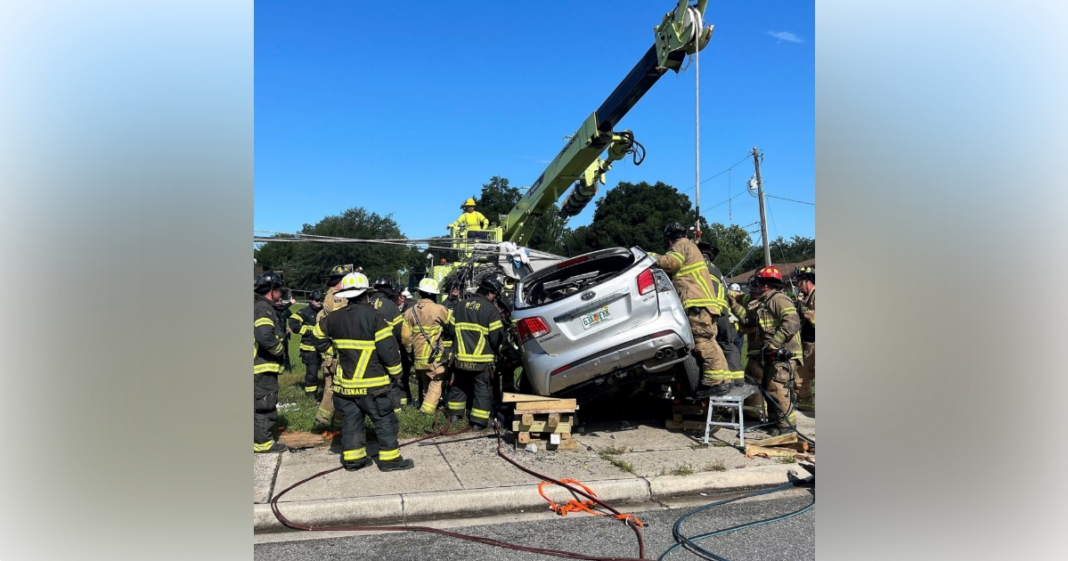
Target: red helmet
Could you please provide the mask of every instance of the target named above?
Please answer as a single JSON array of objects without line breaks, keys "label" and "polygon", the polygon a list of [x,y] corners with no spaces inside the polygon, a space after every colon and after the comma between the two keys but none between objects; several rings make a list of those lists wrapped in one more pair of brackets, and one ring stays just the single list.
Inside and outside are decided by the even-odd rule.
[{"label": "red helmet", "polygon": [[782,275],[779,269],[773,266],[767,266],[759,269],[756,275],[759,280],[772,280],[782,283]]}]

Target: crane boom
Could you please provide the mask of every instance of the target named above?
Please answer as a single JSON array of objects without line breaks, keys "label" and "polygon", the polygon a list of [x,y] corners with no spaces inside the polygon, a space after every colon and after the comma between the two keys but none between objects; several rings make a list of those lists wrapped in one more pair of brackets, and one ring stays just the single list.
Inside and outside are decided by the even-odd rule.
[{"label": "crane boom", "polygon": [[[679,71],[686,56],[704,48],[711,37],[713,26],[703,27],[703,17],[707,0],[699,0],[693,5],[688,5],[688,0],[679,0],[676,9],[665,15],[660,25],[654,27],[654,43],[594,113],[590,115],[502,221],[502,240],[520,244],[528,241],[537,218],[549,210],[571,184],[576,185],[561,208],[561,215],[576,216],[596,194],[598,183],[605,184],[605,175],[613,162],[633,152],[636,143],[630,131],[614,131],[615,126],[667,70]],[[599,157],[607,150],[607,160]]]}]

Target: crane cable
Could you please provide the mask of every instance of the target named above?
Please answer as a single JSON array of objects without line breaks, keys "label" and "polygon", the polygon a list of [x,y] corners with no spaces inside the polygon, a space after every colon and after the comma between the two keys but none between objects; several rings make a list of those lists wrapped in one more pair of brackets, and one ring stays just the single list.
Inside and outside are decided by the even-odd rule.
[{"label": "crane cable", "polygon": [[692,17],[692,23],[694,47],[693,60],[695,72],[695,203],[696,225],[696,238],[699,242],[701,238],[700,191],[700,134],[699,103],[699,64],[700,36],[703,26],[702,16],[699,10],[690,8],[689,12]]}]

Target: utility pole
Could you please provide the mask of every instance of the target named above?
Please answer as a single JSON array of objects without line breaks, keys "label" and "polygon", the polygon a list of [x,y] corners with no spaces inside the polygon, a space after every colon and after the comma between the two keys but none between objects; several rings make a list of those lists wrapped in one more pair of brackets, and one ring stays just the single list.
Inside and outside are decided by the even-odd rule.
[{"label": "utility pole", "polygon": [[756,185],[758,196],[762,239],[765,261],[765,266],[769,266],[772,264],[768,236],[765,206],[765,202],[762,185],[759,162],[761,155],[755,146],[752,151],[752,155],[754,160]]}]

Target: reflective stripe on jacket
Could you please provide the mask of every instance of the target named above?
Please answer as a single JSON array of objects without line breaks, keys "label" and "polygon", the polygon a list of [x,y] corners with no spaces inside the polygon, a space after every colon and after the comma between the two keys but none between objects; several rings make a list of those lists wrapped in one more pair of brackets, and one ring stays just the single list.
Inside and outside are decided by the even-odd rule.
[{"label": "reflective stripe on jacket", "polygon": [[493,362],[503,339],[502,321],[496,306],[482,295],[478,294],[463,301],[454,309],[450,322],[455,327],[454,348],[457,361],[472,363],[489,363]]},{"label": "reflective stripe on jacket", "polygon": [[719,289],[715,289],[705,261],[697,246],[684,236],[678,240],[666,254],[657,257],[656,264],[672,276],[674,285],[682,300],[685,308],[705,307],[713,314],[720,315],[726,307],[725,296],[720,282]]},{"label": "reflective stripe on jacket", "polygon": [[254,375],[263,374],[278,374],[283,371],[284,351],[284,327],[278,325],[278,316],[272,304],[262,295],[254,294]]},{"label": "reflective stripe on jacket", "polygon": [[799,359],[803,357],[799,334],[801,325],[799,316],[792,300],[779,290],[771,290],[748,304],[748,313],[747,324],[756,327],[756,348],[750,344],[750,351],[757,351],[765,345],[773,349],[786,348],[793,358]]},{"label": "reflective stripe on jacket", "polygon": [[[451,311],[429,299],[421,299],[403,314],[402,342],[404,346],[411,349],[414,355],[414,367],[419,370],[429,370],[439,363],[444,353],[439,353],[433,365],[428,363],[433,348],[442,338],[442,323],[449,323],[452,317]],[[440,345],[443,352],[446,346],[451,346],[452,341],[446,340]]]},{"label": "reflective stripe on jacket", "polygon": [[389,385],[391,376],[401,375],[401,356],[395,339],[383,316],[368,304],[352,304],[332,312],[320,320],[313,330],[314,346],[321,353],[332,347],[338,352],[338,369],[333,378],[333,390],[340,395],[364,395],[368,389]]},{"label": "reflective stripe on jacket", "polygon": [[478,211],[469,212],[465,212],[453,223],[449,226],[456,228],[462,225],[467,229],[487,229],[489,225],[489,221]]}]

